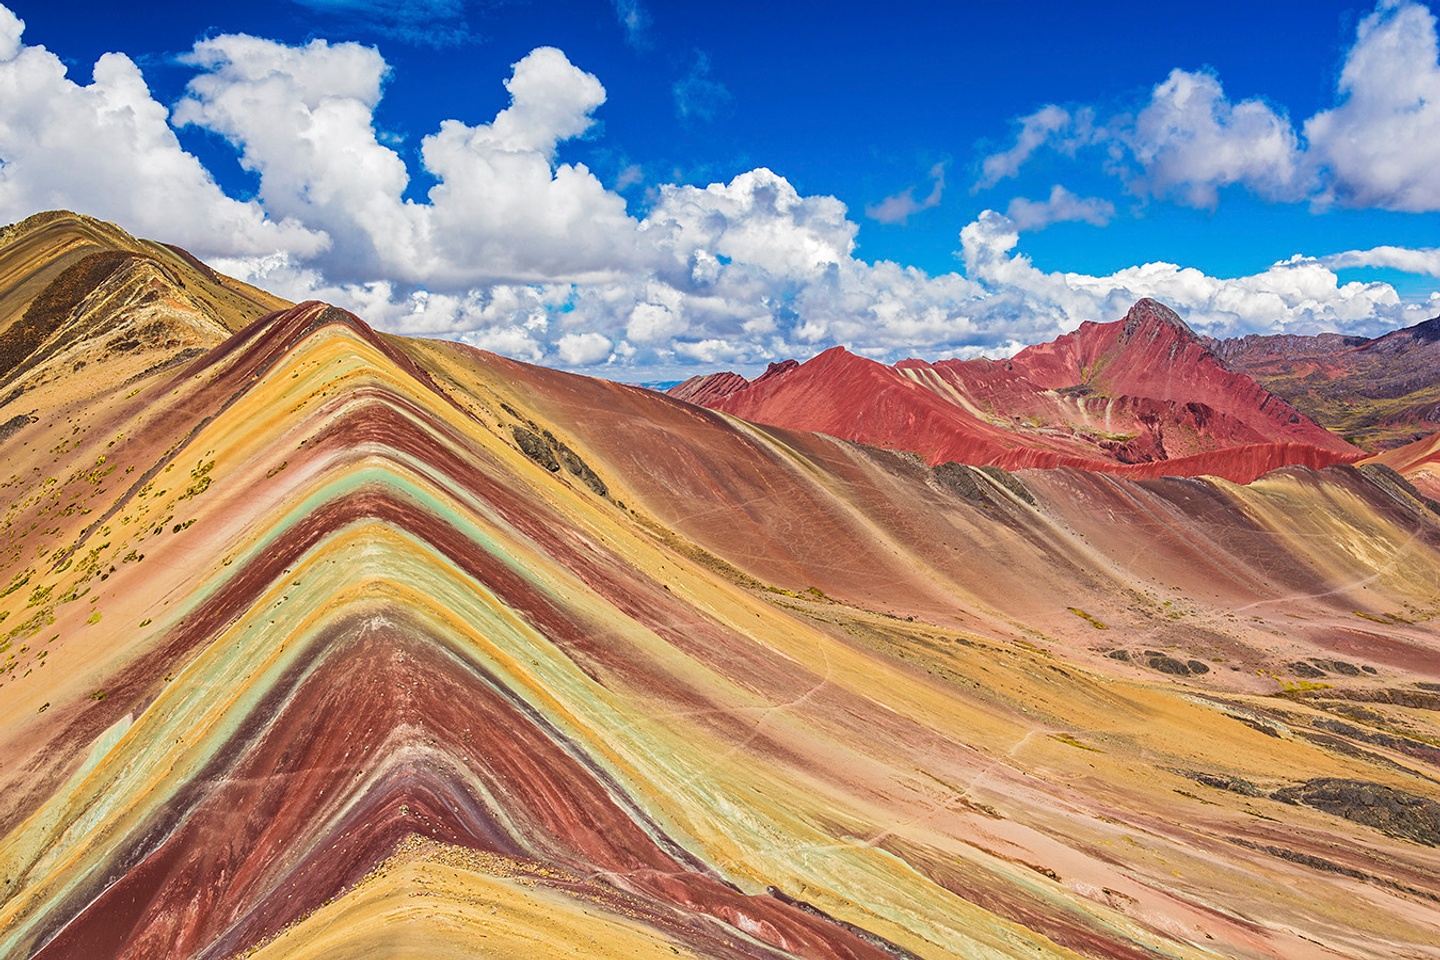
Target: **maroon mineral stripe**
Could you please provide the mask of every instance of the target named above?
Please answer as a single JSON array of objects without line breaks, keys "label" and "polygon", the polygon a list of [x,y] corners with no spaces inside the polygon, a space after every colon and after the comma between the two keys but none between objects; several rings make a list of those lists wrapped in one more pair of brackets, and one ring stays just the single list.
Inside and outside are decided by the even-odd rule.
[{"label": "maroon mineral stripe", "polygon": [[[386,627],[359,616],[312,649],[315,660],[274,691],[262,710],[241,728],[215,765],[192,783],[117,863],[119,879],[63,911],[38,957],[149,957],[161,952],[223,956],[273,934],[351,885],[411,833],[555,864],[573,873],[600,873],[631,892],[760,931],[756,936],[801,957],[893,957],[878,941],[770,895],[745,896],[678,849],[572,744],[484,673],[443,653],[441,645],[402,619]],[[423,752],[373,783],[367,779],[379,759],[397,751],[396,730]],[[500,806],[494,811],[467,784],[473,777]],[[498,825],[508,820],[520,831],[507,833]]]}]

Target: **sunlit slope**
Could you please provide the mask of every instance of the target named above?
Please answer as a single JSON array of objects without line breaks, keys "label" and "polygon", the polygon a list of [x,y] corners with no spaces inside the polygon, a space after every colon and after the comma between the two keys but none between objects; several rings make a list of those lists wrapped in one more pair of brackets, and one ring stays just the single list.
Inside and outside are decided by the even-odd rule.
[{"label": "sunlit slope", "polygon": [[[1428,829],[1437,759],[1434,637],[1437,524],[1427,506],[1388,474],[1352,470],[1282,473],[1250,487],[1200,481],[1134,483],[1071,473],[953,474],[817,436],[760,429],[647,392],[532,368],[450,345],[384,339],[333,307],[310,303],[269,317],[95,411],[88,397],[62,403],[0,445],[8,465],[0,745],[0,956],[259,956],[1170,957],[1432,957],[1440,934],[1440,860]],[[1209,673],[1179,676],[1150,667],[1147,647],[1210,663]],[[1284,665],[1306,656],[1358,665],[1303,684]],[[1332,779],[1361,793],[1344,809],[1316,792]]]},{"label": "sunlit slope", "polygon": [[1433,498],[1440,498],[1440,432],[1395,449],[1387,451],[1373,458],[1373,462],[1385,465],[1401,473],[1423,493]]},{"label": "sunlit slope", "polygon": [[752,383],[729,371],[690,379],[669,389],[669,395],[756,423],[816,432],[917,455],[933,466],[948,463],[1021,469],[1072,467],[1130,478],[1217,476],[1246,483],[1282,466],[1322,467],[1360,459],[1361,451],[1313,421],[1245,375],[1234,372],[1171,309],[1149,298],[1137,301],[1122,319],[1106,323],[1088,322],[1050,342],[1027,347],[1007,360],[903,360],[892,367],[834,346],[804,362],[774,363]]},{"label": "sunlit slope", "polygon": [[[929,471],[912,461],[811,435],[759,429],[642,391],[525,366],[446,344],[415,346],[430,368],[457,388],[539,410],[545,422],[566,424],[566,436],[666,543],[676,530],[719,557],[678,544],[700,562],[868,648],[953,681],[994,691],[994,678],[933,663],[934,641],[907,624],[913,616],[1050,645],[1051,651],[1136,678],[1175,677],[1203,691],[1271,694],[1232,716],[1279,735],[1285,752],[1298,740],[1352,755],[1384,742],[1434,761],[1432,711],[1439,702],[1423,685],[1435,680],[1436,532],[1433,509],[1393,475],[1377,470],[1283,471],[1246,487],[1215,481],[1155,481],[1139,484],[1065,471],[1004,475]],[[1022,713],[1051,698],[1031,689],[1015,699]],[[1192,730],[1176,740],[1198,749]],[[1298,702],[1323,712],[1296,714]],[[855,606],[882,614],[869,620]]]},{"label": "sunlit slope", "polygon": [[1271,692],[1294,658],[1344,646],[1400,667],[1434,654],[1434,616],[1440,608],[1440,540],[1434,508],[1391,471],[1375,466],[1280,470],[1246,486],[1209,478],[1132,481],[1074,470],[1003,472],[949,464],[932,470],[915,458],[811,434],[758,426],[634,388],[520,364],[451,343],[416,346],[426,364],[456,384],[476,383],[561,425],[628,503],[644,506],[643,515],[765,582],[801,595],[810,590],[882,613],[918,616],[963,628],[1048,642],[1072,658],[1142,643],[1227,665],[1204,682]]},{"label": "sunlit slope", "polygon": [[[112,224],[64,211],[54,210],[0,229],[0,435],[17,428],[19,417],[41,418],[51,406],[86,395],[86,390],[127,388],[178,362],[199,355],[265,313],[288,306],[284,300],[217,273],[179,248],[136,239]],[[85,367],[104,361],[105,371],[96,379]]]}]

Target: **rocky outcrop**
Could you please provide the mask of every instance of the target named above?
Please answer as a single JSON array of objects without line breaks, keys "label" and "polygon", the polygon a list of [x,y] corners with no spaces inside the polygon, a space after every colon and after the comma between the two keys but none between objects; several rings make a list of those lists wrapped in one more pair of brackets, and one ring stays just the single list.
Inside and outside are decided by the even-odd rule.
[{"label": "rocky outcrop", "polygon": [[1431,846],[1440,845],[1440,802],[1382,784],[1342,778],[1317,778],[1296,786],[1284,788],[1274,793],[1272,797],[1285,803],[1302,804],[1379,830],[1387,834]]}]

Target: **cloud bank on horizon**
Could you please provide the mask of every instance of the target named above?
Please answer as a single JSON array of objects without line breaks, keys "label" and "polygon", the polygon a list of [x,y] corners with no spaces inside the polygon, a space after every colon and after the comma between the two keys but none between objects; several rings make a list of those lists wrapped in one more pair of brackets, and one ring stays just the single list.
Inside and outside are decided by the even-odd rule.
[{"label": "cloud bank on horizon", "polygon": [[[762,166],[710,185],[660,184],[642,215],[585,166],[560,159],[563,144],[591,133],[608,95],[602,81],[553,47],[538,47],[515,63],[505,84],[510,104],[485,123],[446,119],[422,141],[417,172],[387,143],[374,120],[390,66],[373,46],[316,39],[298,46],[238,33],[201,39],[181,60],[193,73],[178,103],[157,102],[135,61],[117,51],[98,58],[88,84],[75,81],[55,53],[26,41],[23,21],[0,5],[0,220],[63,206],[117,221],[134,232],[183,244],[219,268],[287,296],[330,300],[391,331],[459,339],[518,358],[578,368],[614,367],[613,375],[806,356],[838,342],[876,357],[1003,355],[1091,320],[1113,320],[1141,295],[1168,301],[1203,333],[1381,331],[1440,313],[1440,295],[1414,303],[1383,282],[1342,282],[1336,270],[1368,265],[1440,277],[1440,250],[1396,247],[1300,253],[1251,276],[1220,278],[1174,263],[1143,263],[1103,276],[1041,270],[1021,250],[1022,235],[1068,219],[1102,227],[1117,215],[1113,203],[1054,185],[1047,198],[1012,197],[1005,211],[986,210],[959,232],[958,269],[943,275],[855,255],[859,225],[837,197],[801,195],[782,175]],[[1094,152],[1133,196],[1212,207],[1221,188],[1238,186],[1268,200],[1420,212],[1440,210],[1440,56],[1434,15],[1423,4],[1386,1],[1362,21],[1339,74],[1334,105],[1298,125],[1264,100],[1228,100],[1218,75],[1175,69],[1132,112],[1104,118],[1093,108],[1049,104],[1017,120],[1014,144],[980,161],[977,188],[991,188],[1015,175],[1038,151]],[[259,184],[253,199],[231,197],[175,134],[187,126],[222,136]],[[897,223],[941,200],[947,166],[935,164],[928,186],[894,195],[866,211],[872,219]],[[617,2],[617,14],[638,43],[644,41],[643,7]],[[408,192],[417,173],[433,184],[420,200]]]}]

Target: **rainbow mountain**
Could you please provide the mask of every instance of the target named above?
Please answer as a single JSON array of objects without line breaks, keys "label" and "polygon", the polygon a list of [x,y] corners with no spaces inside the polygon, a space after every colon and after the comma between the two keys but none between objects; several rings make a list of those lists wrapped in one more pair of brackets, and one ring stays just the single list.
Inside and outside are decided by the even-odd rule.
[{"label": "rainbow mountain", "polygon": [[1296,958],[1440,958],[1440,507],[1425,494],[1434,446],[1395,459],[1275,470],[1246,485],[1210,477],[1137,479],[1086,470],[973,467],[747,421],[652,391],[520,363],[454,343],[387,336],[325,303],[286,304],[167,248],[78,215],[42,214],[0,232],[0,489],[4,489],[0,588],[0,957],[140,957]]}]

